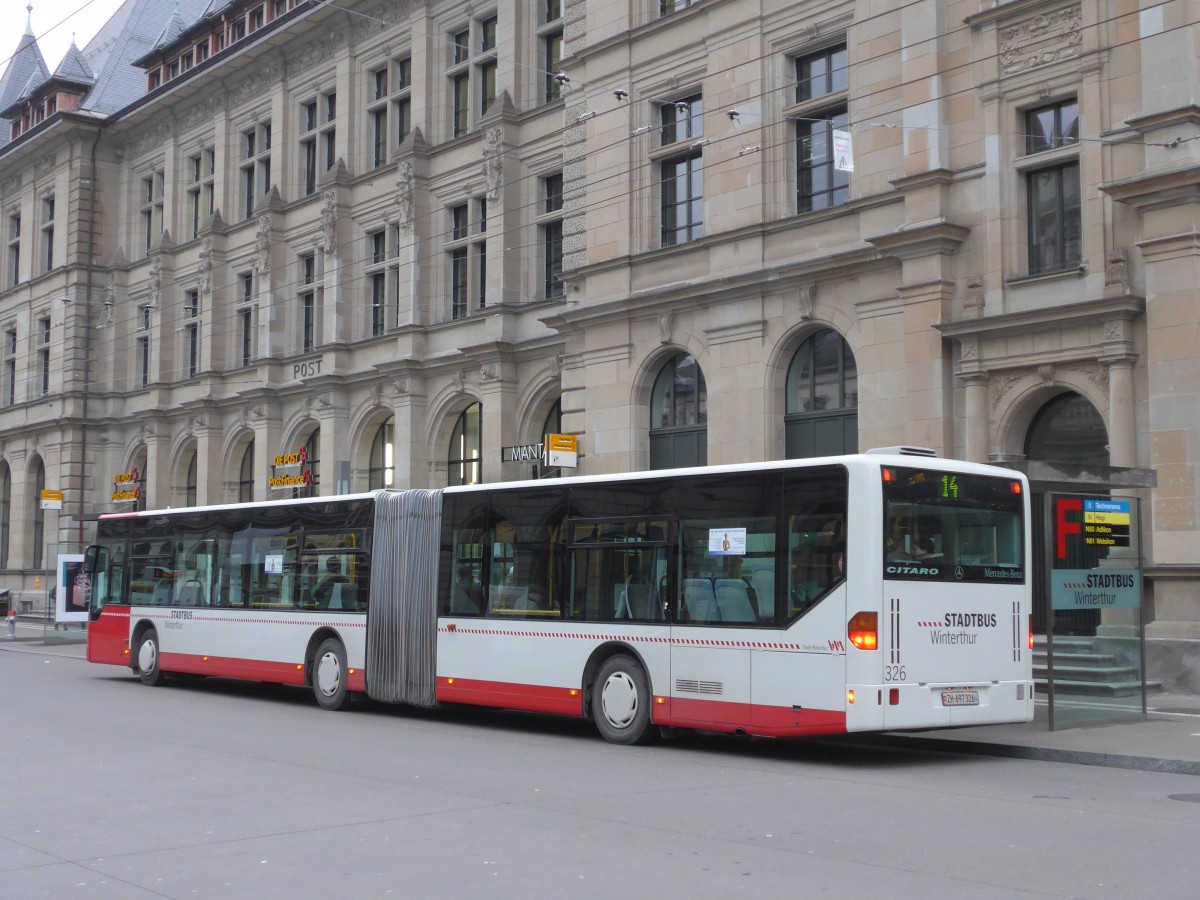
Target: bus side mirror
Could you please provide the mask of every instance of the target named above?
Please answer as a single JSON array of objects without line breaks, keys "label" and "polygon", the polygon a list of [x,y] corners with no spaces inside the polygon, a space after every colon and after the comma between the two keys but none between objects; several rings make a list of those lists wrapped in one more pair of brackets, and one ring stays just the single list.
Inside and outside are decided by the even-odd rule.
[{"label": "bus side mirror", "polygon": [[107,569],[108,561],[108,553],[104,548],[97,545],[91,545],[86,548],[85,553],[83,567],[86,573],[93,576],[99,571],[103,571]]}]

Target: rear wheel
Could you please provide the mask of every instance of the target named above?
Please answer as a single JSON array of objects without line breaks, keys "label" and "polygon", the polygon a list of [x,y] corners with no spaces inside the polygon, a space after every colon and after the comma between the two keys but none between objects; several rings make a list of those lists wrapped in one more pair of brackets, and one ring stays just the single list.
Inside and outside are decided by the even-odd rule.
[{"label": "rear wheel", "polygon": [[609,742],[628,745],[637,743],[645,737],[650,723],[650,692],[645,671],[635,659],[627,655],[617,655],[609,659],[601,666],[592,691],[591,701],[593,718],[602,737]]},{"label": "rear wheel", "polygon": [[137,652],[136,662],[138,674],[144,685],[155,686],[160,684],[166,679],[160,665],[158,637],[155,629],[148,629],[141,637]]},{"label": "rear wheel", "polygon": [[313,662],[312,681],[314,695],[319,706],[324,709],[337,711],[344,708],[348,704],[349,693],[347,687],[347,667],[345,650],[341,642],[335,638],[327,638],[319,647]]}]

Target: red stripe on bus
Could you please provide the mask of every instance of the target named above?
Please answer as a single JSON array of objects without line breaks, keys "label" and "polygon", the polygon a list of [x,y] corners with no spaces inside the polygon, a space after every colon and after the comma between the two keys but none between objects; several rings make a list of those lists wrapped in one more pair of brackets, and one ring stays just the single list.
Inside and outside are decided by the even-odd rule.
[{"label": "red stripe on bus", "polygon": [[[302,664],[282,662],[164,652],[161,655],[160,665],[164,671],[259,681],[298,686],[305,686],[305,671]],[[347,689],[352,692],[366,692],[365,671],[359,667],[347,675]]]},{"label": "red stripe on bus", "polygon": [[664,726],[727,732],[743,730],[750,734],[769,737],[793,737],[846,732],[846,716],[844,711],[809,708],[798,710],[791,708],[712,700],[662,697],[657,699],[653,708],[653,720],[655,724]]},{"label": "red stripe on bus", "polygon": [[130,628],[130,608],[126,606],[104,607],[96,619],[88,623],[86,647],[86,657],[89,662],[102,664],[129,665],[128,645]]},{"label": "red stripe on bus", "polygon": [[583,714],[581,690],[574,689],[447,677],[437,677],[436,699],[441,702],[475,705],[564,715],[579,716]]}]

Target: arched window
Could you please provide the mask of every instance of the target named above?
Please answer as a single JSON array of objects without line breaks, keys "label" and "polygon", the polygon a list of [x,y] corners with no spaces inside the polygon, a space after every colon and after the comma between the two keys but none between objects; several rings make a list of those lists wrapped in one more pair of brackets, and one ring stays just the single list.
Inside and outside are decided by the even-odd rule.
[{"label": "arched window", "polygon": [[192,507],[197,505],[197,453],[192,450],[186,470],[184,488],[184,502],[185,506]]},{"label": "arched window", "polygon": [[319,450],[320,428],[316,427],[312,432],[303,446],[306,456],[306,461],[301,471],[308,471],[311,476],[310,482],[306,488],[297,488],[292,491],[292,498],[309,497],[319,497]]},{"label": "arched window", "polygon": [[380,425],[376,432],[371,445],[368,468],[368,489],[372,490],[392,487],[394,483],[394,435],[395,419],[393,415]]},{"label": "arched window", "polygon": [[658,469],[707,464],[707,392],[704,376],[694,356],[681,353],[669,360],[659,372],[651,392],[649,441],[650,447],[650,469]]},{"label": "arched window", "polygon": [[1027,459],[1087,465],[1110,466],[1107,430],[1099,413],[1087,399],[1077,393],[1065,393],[1047,402],[1035,416],[1026,435],[1025,455]]},{"label": "arched window", "polygon": [[244,503],[251,502],[254,498],[254,456],[255,442],[251,438],[242,454],[239,467],[237,502]]},{"label": "arched window", "polygon": [[0,569],[8,568],[11,528],[11,474],[8,464],[0,464]]},{"label": "arched window", "polygon": [[857,370],[854,355],[844,338],[831,328],[810,335],[799,347],[789,367],[786,384],[785,431],[785,454],[788,459],[857,452]]},{"label": "arched window", "polygon": [[[544,440],[547,434],[560,434],[562,429],[561,418],[561,397],[553,403],[544,420],[538,440]],[[563,474],[561,468],[549,468],[539,465],[540,477],[559,477]]]},{"label": "arched window", "polygon": [[45,488],[45,472],[43,462],[38,457],[34,462],[31,481],[32,489],[31,499],[32,505],[32,519],[33,523],[31,568],[40,569],[43,565],[44,543],[44,511],[41,505],[41,499],[42,493]]},{"label": "arched window", "polygon": [[455,425],[451,438],[447,457],[449,485],[476,484],[482,480],[481,463],[482,425],[482,408],[480,403],[476,402],[467,407],[460,415]]}]

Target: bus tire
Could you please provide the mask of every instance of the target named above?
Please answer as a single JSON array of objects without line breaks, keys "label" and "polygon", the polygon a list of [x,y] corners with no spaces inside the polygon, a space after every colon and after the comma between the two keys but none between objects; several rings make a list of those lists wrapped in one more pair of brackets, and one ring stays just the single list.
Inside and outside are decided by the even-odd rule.
[{"label": "bus tire", "polygon": [[650,694],[647,677],[642,666],[631,656],[621,654],[609,658],[600,667],[591,695],[592,714],[597,728],[603,738],[610,743],[628,745],[635,744],[645,739],[650,723]]},{"label": "bus tire", "polygon": [[142,634],[138,647],[136,661],[138,674],[143,684],[150,686],[156,686],[162,684],[165,679],[165,674],[162,670],[160,664],[159,644],[156,631],[152,627]]},{"label": "bus tire", "polygon": [[314,658],[311,678],[314,695],[319,706],[324,709],[334,711],[347,707],[349,696],[347,685],[347,666],[345,649],[337,638],[327,638],[319,646]]}]

